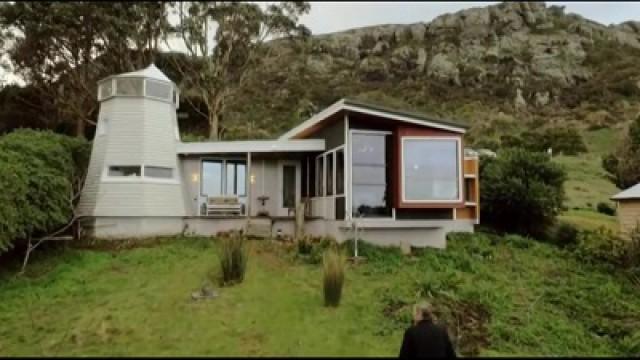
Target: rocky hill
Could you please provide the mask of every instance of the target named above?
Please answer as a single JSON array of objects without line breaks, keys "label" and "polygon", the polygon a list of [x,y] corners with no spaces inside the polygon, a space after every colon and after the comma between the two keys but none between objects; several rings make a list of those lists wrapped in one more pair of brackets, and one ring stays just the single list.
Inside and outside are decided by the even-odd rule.
[{"label": "rocky hill", "polygon": [[452,118],[470,123],[472,136],[485,137],[516,129],[545,126],[576,126],[592,129],[607,126],[620,126],[640,111],[640,20],[606,26],[574,14],[566,14],[563,8],[536,2],[522,2],[472,8],[440,16],[429,23],[373,26],[313,37],[303,44],[294,45],[285,40],[274,41],[279,57],[260,70],[246,96],[233,105],[233,111],[227,115],[227,137],[265,137],[274,136],[340,97],[349,96]]}]

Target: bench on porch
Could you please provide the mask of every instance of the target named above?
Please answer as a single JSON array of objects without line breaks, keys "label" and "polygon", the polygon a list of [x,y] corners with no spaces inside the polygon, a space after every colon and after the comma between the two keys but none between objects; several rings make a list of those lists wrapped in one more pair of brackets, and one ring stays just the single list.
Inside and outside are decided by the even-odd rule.
[{"label": "bench on porch", "polygon": [[213,215],[241,215],[242,211],[242,205],[239,201],[238,196],[213,196],[207,198],[206,211],[206,216]]}]

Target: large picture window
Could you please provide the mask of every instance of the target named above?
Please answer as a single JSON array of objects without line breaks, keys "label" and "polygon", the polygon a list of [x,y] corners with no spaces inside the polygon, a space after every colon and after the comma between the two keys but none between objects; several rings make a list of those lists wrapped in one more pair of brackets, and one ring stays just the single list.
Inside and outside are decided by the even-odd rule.
[{"label": "large picture window", "polygon": [[201,191],[202,195],[211,197],[214,196],[229,195],[246,196],[246,162],[239,160],[202,160]]},{"label": "large picture window", "polygon": [[460,201],[460,140],[448,138],[404,137],[402,141],[402,189],[403,201],[413,202]]}]

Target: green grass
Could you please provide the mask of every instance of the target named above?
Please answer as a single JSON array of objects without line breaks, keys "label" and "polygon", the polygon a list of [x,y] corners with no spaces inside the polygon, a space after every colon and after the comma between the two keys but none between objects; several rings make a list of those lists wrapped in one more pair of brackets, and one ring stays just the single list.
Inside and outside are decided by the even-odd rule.
[{"label": "green grass", "polygon": [[553,158],[566,169],[568,178],[565,184],[565,191],[567,198],[565,204],[569,210],[560,217],[585,229],[592,229],[601,225],[617,231],[617,225],[614,217],[609,216],[595,212],[595,208],[599,202],[606,202],[613,206],[615,204],[609,199],[620,190],[606,178],[606,173],[601,165],[601,157],[612,150],[617,142],[618,130],[605,128],[598,130],[584,132],[584,138],[589,152],[575,156],[566,156],[562,154]]},{"label": "green grass", "polygon": [[588,209],[570,209],[558,217],[562,220],[571,223],[579,228],[589,230],[595,230],[601,227],[607,228],[615,233],[619,230],[619,225],[616,217],[607,215]]},{"label": "green grass", "polygon": [[473,236],[455,235],[446,251],[427,249],[412,258],[402,257],[397,250],[379,249],[363,245],[360,250],[368,259],[367,263],[347,266],[342,302],[338,308],[324,308],[322,294],[322,266],[296,260],[292,251],[271,242],[251,241],[246,279],[239,285],[221,289],[217,299],[195,302],[190,299],[191,292],[199,288],[217,262],[215,246],[208,239],[179,239],[155,246],[115,252],[69,249],[46,256],[44,250],[37,255],[24,277],[16,277],[6,270],[0,280],[0,353],[6,355],[397,355],[403,332],[409,321],[411,304],[426,295],[434,303],[449,327],[459,352],[486,355],[608,355],[628,354],[632,333],[640,327],[640,291],[619,274],[586,266],[558,248],[516,237],[494,238],[478,234]]}]

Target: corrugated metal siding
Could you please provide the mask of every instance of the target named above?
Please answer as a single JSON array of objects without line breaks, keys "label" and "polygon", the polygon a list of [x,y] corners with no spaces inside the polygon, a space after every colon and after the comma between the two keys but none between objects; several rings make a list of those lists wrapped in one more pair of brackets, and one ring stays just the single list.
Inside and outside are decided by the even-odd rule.
[{"label": "corrugated metal siding", "polygon": [[636,226],[640,220],[640,200],[627,200],[625,201],[619,201],[618,206],[618,218],[620,225],[620,229],[622,233],[629,234]]}]

